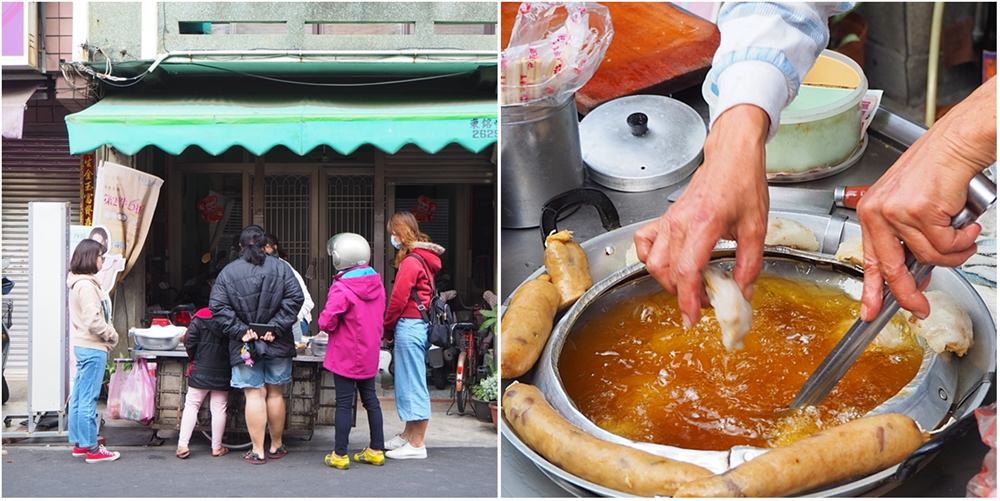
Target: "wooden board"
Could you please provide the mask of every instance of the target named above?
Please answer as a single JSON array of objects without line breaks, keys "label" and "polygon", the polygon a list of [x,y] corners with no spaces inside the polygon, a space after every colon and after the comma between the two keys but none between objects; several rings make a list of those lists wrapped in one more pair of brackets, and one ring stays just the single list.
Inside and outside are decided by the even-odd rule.
[{"label": "wooden board", "polygon": [[[577,94],[578,112],[585,114],[597,106],[615,98],[639,93],[667,94],[701,83],[709,67],[720,40],[719,32],[715,25],[666,3],[603,3],[609,8],[615,33],[603,62],[594,76]],[[501,47],[508,45],[519,2],[503,2],[501,8]]]}]

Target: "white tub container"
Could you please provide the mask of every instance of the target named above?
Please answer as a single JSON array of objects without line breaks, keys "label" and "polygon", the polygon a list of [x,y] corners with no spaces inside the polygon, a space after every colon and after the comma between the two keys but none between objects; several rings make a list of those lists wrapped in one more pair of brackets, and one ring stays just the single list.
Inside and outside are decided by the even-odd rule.
[{"label": "white tub container", "polygon": [[[868,82],[861,68],[850,58],[830,50],[824,50],[815,64],[805,77],[797,97],[782,111],[778,133],[766,145],[766,168],[769,180],[790,182],[808,180],[831,175],[848,167],[859,158],[863,147],[861,102],[868,89]],[[717,98],[710,90],[707,80],[702,89],[704,98],[711,108],[715,106]]]}]

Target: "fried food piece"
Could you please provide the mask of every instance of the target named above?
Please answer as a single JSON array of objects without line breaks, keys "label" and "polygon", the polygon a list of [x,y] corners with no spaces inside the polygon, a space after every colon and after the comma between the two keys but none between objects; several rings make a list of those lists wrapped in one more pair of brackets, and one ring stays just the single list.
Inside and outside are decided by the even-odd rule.
[{"label": "fried food piece", "polygon": [[590,274],[588,258],[580,245],[572,239],[572,232],[568,230],[563,230],[548,236],[545,241],[544,262],[547,272],[552,278],[552,282],[557,288],[561,297],[560,310],[570,306],[592,286],[593,282]]},{"label": "fried food piece", "polygon": [[959,357],[964,356],[974,340],[973,325],[970,316],[943,291],[931,291],[925,293],[930,306],[930,314],[926,319],[921,320],[909,313],[908,320],[914,332],[926,341],[929,347],[939,354],[945,351],[955,352]]},{"label": "fried food piece", "polygon": [[746,300],[731,273],[709,265],[703,272],[703,277],[707,294],[715,312],[722,334],[722,342],[726,350],[731,352],[743,348],[743,339],[750,330],[752,314],[752,310],[750,302]]},{"label": "fried food piece", "polygon": [[819,244],[813,232],[807,227],[798,222],[781,218],[773,218],[769,220],[765,240],[765,245],[778,246],[783,246],[801,250],[814,252],[819,250]]},{"label": "fried food piece", "polygon": [[863,253],[863,249],[861,237],[858,237],[841,242],[835,255],[835,259],[845,263],[860,267],[863,267],[864,262]]},{"label": "fried food piece", "polygon": [[711,476],[712,472],[699,466],[658,456],[630,447],[601,440],[576,427],[565,419],[549,405],[541,391],[532,385],[517,383],[508,387],[503,396],[502,406],[505,417],[513,429],[524,442],[550,462],[579,477],[609,488],[644,497],[673,495],[678,486],[693,480]]},{"label": "fried food piece", "polygon": [[862,418],[828,429],[784,447],[776,448],[720,475],[693,481],[684,485],[674,493],[675,497],[781,497],[803,492],[838,481],[849,479],[879,471],[905,459],[924,442],[925,437],[911,418],[900,414],[884,414]]},{"label": "fried food piece", "polygon": [[560,303],[560,293],[546,275],[527,282],[516,291],[501,321],[501,378],[520,377],[532,368],[540,355],[551,332],[555,315]]}]

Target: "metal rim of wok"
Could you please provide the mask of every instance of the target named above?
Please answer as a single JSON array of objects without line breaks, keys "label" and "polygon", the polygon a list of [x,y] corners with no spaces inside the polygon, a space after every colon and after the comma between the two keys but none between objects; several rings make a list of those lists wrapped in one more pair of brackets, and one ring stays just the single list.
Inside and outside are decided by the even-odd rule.
[{"label": "metal rim of wok", "polygon": [[[981,385],[996,370],[996,328],[991,314],[972,286],[955,269],[935,269],[929,290],[942,289],[957,297],[974,322],[975,342],[965,357],[953,359],[958,366],[959,387],[951,396],[951,402],[966,397],[944,428],[954,420],[970,413],[982,402],[991,389],[989,384]],[[539,381],[546,371],[552,371],[552,352],[557,340],[556,332],[567,326],[568,319],[577,311],[577,316],[587,304],[608,288],[624,278],[645,274],[641,265],[626,266],[627,256],[635,248],[629,249],[632,233],[647,222],[640,222],[595,237],[581,244],[591,260],[591,270],[596,283],[558,322],[535,368],[518,380],[537,385],[557,411],[576,425],[581,426],[554,402],[546,381]],[[631,497],[625,493],[594,484],[569,473],[547,461],[520,440],[503,416],[501,431],[514,447],[550,477],[555,477],[597,495]],[[804,494],[804,496],[851,496],[874,490],[891,481],[900,465],[896,464],[882,471]],[[797,258],[830,265],[845,273],[857,269],[836,261],[828,254],[808,253],[785,248],[767,247],[769,255]],[[822,234],[817,228],[830,226],[830,216],[772,211],[771,215],[796,220]],[[635,443],[602,430],[601,438],[628,445],[650,452],[648,445],[655,449],[669,446]],[[838,243],[861,233],[856,222],[846,221],[839,226]],[[732,252],[732,244],[724,242],[716,248],[717,258]],[[915,381],[928,374],[926,355]],[[884,407],[898,399],[898,395],[875,409],[873,413],[885,412]],[[544,272],[544,266],[526,278],[524,282],[535,278]],[[737,453],[733,451],[696,451],[727,455]],[[561,399],[569,400],[563,390]],[[747,450],[762,451],[756,448],[741,448]],[[596,291],[599,286],[604,286],[601,292]],[[511,293],[504,302],[509,303]],[[978,351],[980,356],[972,356]]]}]

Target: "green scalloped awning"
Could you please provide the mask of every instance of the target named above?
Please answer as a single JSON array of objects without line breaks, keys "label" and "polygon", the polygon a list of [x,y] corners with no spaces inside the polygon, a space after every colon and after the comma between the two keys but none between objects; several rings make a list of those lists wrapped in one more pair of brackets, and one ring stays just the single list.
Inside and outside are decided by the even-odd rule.
[{"label": "green scalloped awning", "polygon": [[345,155],[368,143],[390,154],[411,143],[432,155],[453,142],[476,154],[497,141],[497,104],[495,99],[423,97],[401,97],[346,95],[339,97],[254,96],[238,97],[209,97],[205,96],[157,97],[120,95],[108,97],[84,110],[66,117],[71,155],[88,152],[106,144],[125,154],[134,154],[146,146],[155,146],[172,155],[178,155],[190,146],[198,146],[211,155],[219,155],[234,146],[242,146],[254,155],[261,155],[281,144],[297,154],[304,155],[320,145],[326,145]]}]

